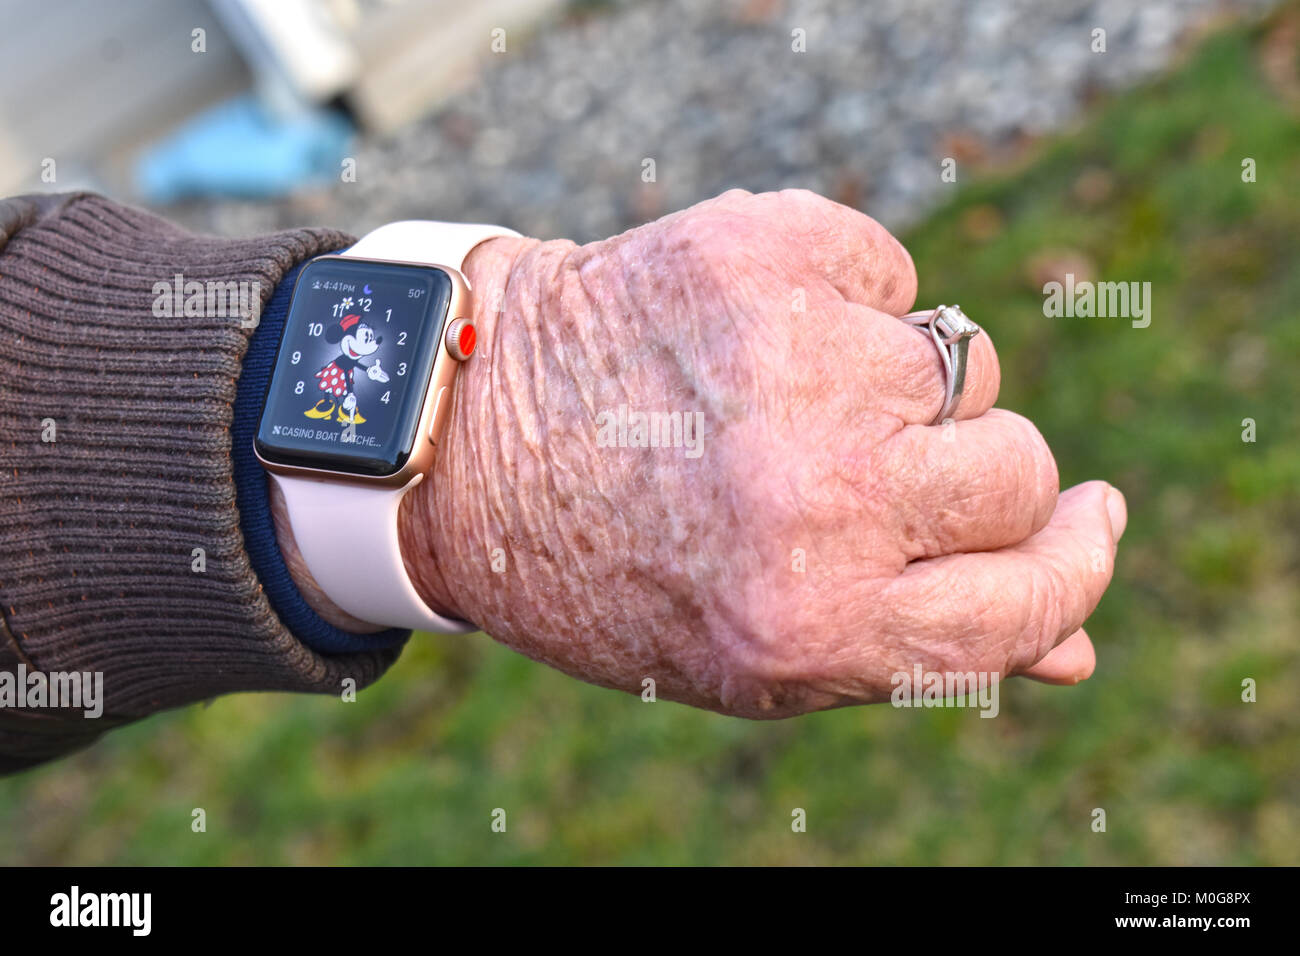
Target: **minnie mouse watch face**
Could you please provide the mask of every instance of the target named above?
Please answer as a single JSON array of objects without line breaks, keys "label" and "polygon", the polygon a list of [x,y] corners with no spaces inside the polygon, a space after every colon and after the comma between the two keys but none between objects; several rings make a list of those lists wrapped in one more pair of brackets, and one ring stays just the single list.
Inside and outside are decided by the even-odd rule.
[{"label": "minnie mouse watch face", "polygon": [[255,441],[256,453],[267,464],[366,476],[390,476],[402,471],[417,446],[432,377],[441,352],[444,358],[443,332],[455,291],[451,275],[439,268],[327,256],[313,260],[301,270],[293,294]]}]

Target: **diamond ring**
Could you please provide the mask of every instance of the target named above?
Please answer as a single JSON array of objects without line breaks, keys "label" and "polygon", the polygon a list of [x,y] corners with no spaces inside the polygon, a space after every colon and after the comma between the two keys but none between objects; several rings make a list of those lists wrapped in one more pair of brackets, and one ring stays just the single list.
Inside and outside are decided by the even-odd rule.
[{"label": "diamond ring", "polygon": [[939,424],[949,419],[959,403],[964,387],[969,345],[969,340],[981,332],[980,327],[966,316],[956,304],[952,306],[941,305],[934,309],[912,312],[899,318],[931,339],[939,350],[946,374],[946,395],[941,410],[931,424]]}]

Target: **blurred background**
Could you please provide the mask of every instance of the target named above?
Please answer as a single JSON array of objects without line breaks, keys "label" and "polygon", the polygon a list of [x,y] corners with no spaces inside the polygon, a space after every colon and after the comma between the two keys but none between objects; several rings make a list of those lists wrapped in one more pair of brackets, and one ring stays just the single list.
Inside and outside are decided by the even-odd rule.
[{"label": "blurred background", "polygon": [[[1099,650],[1096,676],[1074,689],[1005,684],[997,720],[966,710],[847,709],[776,723],[751,723],[582,685],[481,639],[416,636],[391,673],[355,702],[249,694],[154,717],[55,765],[0,781],[0,862],[11,864],[483,863],[1300,864],[1300,553],[1300,388],[1294,366],[1300,350],[1300,3],[1289,0],[880,0],[737,0],[708,3],[679,0],[273,0],[0,0],[0,194],[93,188],[208,232],[238,236],[293,225],[331,225],[356,234],[397,217],[500,221],[537,237],[602,238],[730,188],[808,187],[874,215],[900,234],[917,260],[922,302],[957,300],[997,341],[1004,371],[1001,404],[1034,419],[1056,452],[1063,485],[1104,476],[1128,494],[1130,518],[1113,585],[1087,628]],[[1136,330],[1127,319],[1044,318],[1042,285],[1067,273],[1079,279],[1152,282],[1152,325]],[[490,834],[490,812],[507,808],[509,833]],[[190,832],[193,808],[207,810],[207,833]],[[793,808],[807,810],[807,833],[790,832]],[[1093,808],[1106,809],[1107,832],[1092,831]],[[1257,701],[1242,702],[1244,680],[1257,682]]]}]

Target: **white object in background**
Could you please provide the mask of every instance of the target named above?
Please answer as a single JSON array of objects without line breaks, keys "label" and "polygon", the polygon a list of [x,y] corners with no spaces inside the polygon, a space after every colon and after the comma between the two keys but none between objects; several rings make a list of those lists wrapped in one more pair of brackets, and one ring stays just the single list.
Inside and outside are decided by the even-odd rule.
[{"label": "white object in background", "polygon": [[318,104],[325,103],[349,89],[361,73],[361,60],[350,38],[348,19],[356,20],[353,4],[340,5],[319,0],[212,0],[214,9],[253,70],[268,87],[285,86],[299,99]]}]

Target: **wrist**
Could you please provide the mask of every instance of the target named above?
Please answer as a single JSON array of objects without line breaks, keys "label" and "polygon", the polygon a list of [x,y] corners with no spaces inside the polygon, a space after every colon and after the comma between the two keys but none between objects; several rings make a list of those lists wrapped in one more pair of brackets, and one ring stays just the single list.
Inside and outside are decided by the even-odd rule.
[{"label": "wrist", "polygon": [[444,429],[432,474],[406,497],[399,513],[399,533],[404,563],[417,592],[435,612],[454,618],[476,620],[477,608],[465,598],[474,591],[475,576],[467,572],[489,566],[491,510],[483,505],[497,492],[490,479],[502,469],[500,434],[493,427],[486,398],[504,373],[499,331],[504,323],[532,323],[536,311],[511,283],[522,260],[543,245],[539,240],[503,237],[480,243],[467,258],[462,270],[472,288],[478,348],[459,370],[453,391],[451,416]]},{"label": "wrist", "polygon": [[[491,437],[467,411],[465,396],[491,387],[495,325],[506,311],[505,298],[513,265],[523,250],[539,243],[535,240],[503,237],[480,243],[467,258],[462,270],[471,285],[479,346],[458,372],[452,396],[453,410],[443,434],[432,474],[404,498],[398,519],[399,539],[406,571],[422,599],[434,611],[448,617],[467,618],[455,588],[457,577],[447,571],[476,550],[464,540],[466,524],[454,513],[483,489],[482,476],[487,465],[478,462],[493,455]],[[354,633],[372,633],[384,628],[358,619],[339,608],[319,587],[308,570],[295,542],[283,497],[272,482],[271,510],[280,550],[294,582],[306,603],[329,624]]]}]

